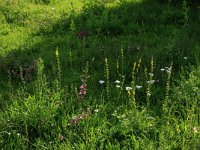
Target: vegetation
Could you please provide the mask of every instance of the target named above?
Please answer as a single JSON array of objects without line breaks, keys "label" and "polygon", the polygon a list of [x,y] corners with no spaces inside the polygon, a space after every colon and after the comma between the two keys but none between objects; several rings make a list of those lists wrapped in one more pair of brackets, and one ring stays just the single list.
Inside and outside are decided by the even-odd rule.
[{"label": "vegetation", "polygon": [[199,63],[200,53],[200,30],[199,26],[200,20],[199,4],[192,1],[183,0],[178,3],[172,0],[165,3],[161,1],[139,0],[0,0],[0,125],[0,148],[6,149],[109,149],[200,149],[200,67]]}]

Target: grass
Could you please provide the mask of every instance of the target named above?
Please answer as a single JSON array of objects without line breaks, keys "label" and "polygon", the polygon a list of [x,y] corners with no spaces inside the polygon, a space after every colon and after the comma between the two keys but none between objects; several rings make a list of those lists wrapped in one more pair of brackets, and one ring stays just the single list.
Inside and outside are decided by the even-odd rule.
[{"label": "grass", "polygon": [[0,148],[6,149],[110,149],[199,149],[200,145],[199,124],[199,112],[200,74],[199,59],[200,55],[199,34],[199,8],[184,1],[179,4],[145,0],[130,0],[120,1],[114,0],[94,1],[38,0],[29,1],[17,0],[10,1],[2,0],[0,6],[0,80]]}]

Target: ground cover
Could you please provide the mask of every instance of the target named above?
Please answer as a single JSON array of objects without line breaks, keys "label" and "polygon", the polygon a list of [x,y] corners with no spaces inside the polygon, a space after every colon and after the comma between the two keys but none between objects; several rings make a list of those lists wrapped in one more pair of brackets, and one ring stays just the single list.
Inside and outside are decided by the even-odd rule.
[{"label": "ground cover", "polygon": [[1,71],[0,76],[1,80],[0,87],[0,146],[4,149],[115,149],[198,149],[200,144],[199,137],[199,95],[200,91],[199,68],[200,47],[199,42],[199,8],[184,1],[178,4],[172,3],[161,3],[157,1],[140,0],[110,1],[83,1],[79,0],[73,1],[57,0],[47,1],[21,1],[15,0],[13,1],[3,1],[0,5],[0,67]]}]

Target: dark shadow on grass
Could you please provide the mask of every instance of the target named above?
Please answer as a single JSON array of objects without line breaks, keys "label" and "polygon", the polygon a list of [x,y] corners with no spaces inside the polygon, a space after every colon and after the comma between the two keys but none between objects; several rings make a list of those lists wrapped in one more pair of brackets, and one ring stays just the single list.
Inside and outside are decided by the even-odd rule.
[{"label": "dark shadow on grass", "polygon": [[[73,16],[73,13],[70,18],[65,18],[52,25],[52,30],[42,30],[31,37],[39,36],[43,38],[40,42],[31,47],[25,48],[23,47],[14,52],[10,52],[5,58],[0,58],[0,65],[2,80],[8,79],[7,71],[11,71],[11,79],[19,81],[19,66],[21,65],[24,70],[24,76],[31,77],[34,72],[34,67],[32,72],[25,72],[26,68],[33,66],[34,61],[41,57],[45,60],[46,72],[49,80],[54,80],[57,74],[55,52],[57,46],[59,49],[60,57],[63,74],[63,85],[71,83],[76,83],[80,81],[79,77],[83,70],[87,61],[90,62],[91,75],[92,75],[90,86],[93,88],[99,87],[98,80],[103,78],[104,72],[104,60],[106,56],[109,61],[111,80],[112,81],[116,80],[119,76],[116,70],[116,64],[121,62],[121,49],[123,49],[124,61],[123,68],[126,73],[127,82],[131,80],[131,72],[134,61],[138,61],[142,57],[142,67],[148,66],[151,58],[153,56],[156,63],[156,71],[163,67],[168,66],[173,61],[175,71],[179,72],[182,66],[190,64],[194,65],[198,59],[200,54],[199,49],[200,32],[199,25],[200,19],[196,9],[190,11],[188,15],[190,20],[186,21],[184,11],[180,6],[170,6],[166,4],[162,4],[155,1],[146,0],[140,3],[128,2],[130,3],[124,2],[113,8],[107,8],[104,4],[100,3],[89,4],[85,6],[81,14],[77,16]],[[182,58],[188,57],[187,62]],[[75,23],[73,28],[72,20]],[[3,88],[4,80],[1,87]]]}]

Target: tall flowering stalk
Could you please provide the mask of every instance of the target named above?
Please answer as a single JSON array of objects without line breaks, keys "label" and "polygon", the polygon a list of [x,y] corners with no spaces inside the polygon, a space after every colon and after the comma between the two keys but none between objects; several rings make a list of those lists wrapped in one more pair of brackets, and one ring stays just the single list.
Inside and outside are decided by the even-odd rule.
[{"label": "tall flowering stalk", "polygon": [[141,65],[141,56],[140,58],[136,68],[136,73],[138,73]]},{"label": "tall flowering stalk", "polygon": [[131,94],[131,98],[134,109],[136,105],[135,102],[136,104],[135,93],[135,84],[136,86],[135,79],[135,75],[136,67],[136,63],[135,61],[133,66],[132,73],[132,77],[131,88],[132,86]]},{"label": "tall flowering stalk", "polygon": [[154,60],[152,56],[151,61],[151,66],[150,70],[151,68],[149,75],[149,81],[147,83],[146,95],[147,99],[147,106],[149,109],[150,103],[151,91],[151,87],[154,81],[153,79],[152,81],[153,77],[154,64]]},{"label": "tall flowering stalk", "polygon": [[87,87],[86,80],[82,79],[82,83],[80,87],[80,90],[78,94],[79,99],[83,100],[86,95],[87,91]]},{"label": "tall flowering stalk", "polygon": [[109,98],[110,92],[110,82],[109,75],[110,77],[109,70],[108,60],[109,59],[105,58],[105,70],[106,84],[106,88],[107,98]]},{"label": "tall flowering stalk", "polygon": [[122,47],[120,53],[121,51],[121,75],[120,73],[121,77],[121,82],[122,80],[121,85],[123,88],[125,80],[124,69],[124,51]]},{"label": "tall flowering stalk", "polygon": [[124,52],[122,47],[121,50],[121,74],[124,75]]},{"label": "tall flowering stalk", "polygon": [[172,62],[169,69],[168,67],[167,74],[168,72],[167,76],[166,89],[165,94],[165,98],[163,104],[163,111],[165,114],[170,111],[167,110],[169,110],[168,108],[169,102],[169,98],[170,86],[170,82],[172,70],[172,66],[173,64]]},{"label": "tall flowering stalk", "polygon": [[20,77],[23,84],[24,86],[25,84],[25,80],[23,74],[23,69],[21,65],[20,66],[19,70],[20,68]]},{"label": "tall flowering stalk", "polygon": [[89,77],[88,73],[89,69],[89,64],[87,61],[85,69],[83,71],[83,76],[82,74],[81,79],[82,85],[81,83],[80,89],[78,94],[78,98],[82,100],[84,99],[87,93],[87,84],[86,84]]},{"label": "tall flowering stalk", "polygon": [[60,90],[61,86],[61,71],[60,60],[58,47],[57,46],[56,51],[55,55],[56,53],[56,57],[58,72],[57,71],[58,80],[57,86],[58,92]]}]

